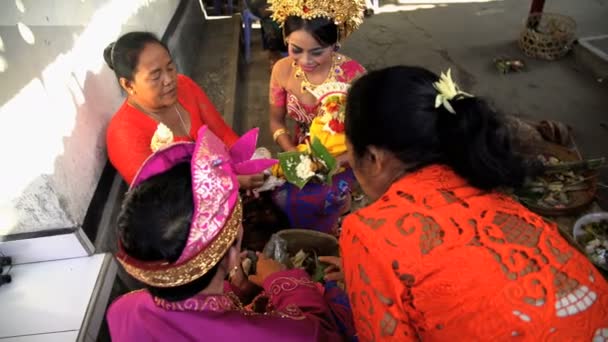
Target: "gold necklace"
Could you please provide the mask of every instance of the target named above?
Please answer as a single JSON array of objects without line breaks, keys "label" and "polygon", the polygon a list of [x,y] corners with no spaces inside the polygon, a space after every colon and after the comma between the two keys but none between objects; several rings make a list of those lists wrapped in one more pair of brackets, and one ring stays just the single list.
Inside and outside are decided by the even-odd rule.
[{"label": "gold necklace", "polygon": [[[176,104],[173,107],[178,116],[179,119],[182,127],[186,135],[189,139],[194,140],[191,136],[189,131],[186,126],[185,122],[182,117],[180,112]],[[155,120],[160,123],[162,123],[161,116],[155,113],[146,111],[142,107],[135,103],[131,104],[133,106],[144,113],[145,114],[151,117]]]},{"label": "gold necklace", "polygon": [[326,78],[322,83],[318,84],[314,84],[309,81],[307,75],[295,61],[291,64],[295,69],[294,77],[301,82],[301,92],[304,93],[308,91],[313,91],[319,86],[326,83],[336,81],[336,77],[342,74],[342,69],[337,64],[342,60],[342,56],[336,56],[335,53],[332,57],[332,64]]},{"label": "gold necklace", "polygon": [[185,123],[182,117],[180,112],[177,107],[177,105],[174,105],[174,108],[180,120],[182,127],[184,130],[184,131],[188,137],[189,138],[192,140],[193,140],[188,129],[187,128]]}]

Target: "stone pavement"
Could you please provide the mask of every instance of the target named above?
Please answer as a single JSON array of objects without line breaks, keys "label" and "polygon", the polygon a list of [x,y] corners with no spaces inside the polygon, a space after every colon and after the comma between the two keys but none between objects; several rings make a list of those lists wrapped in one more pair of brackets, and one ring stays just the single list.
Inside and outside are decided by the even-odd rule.
[{"label": "stone pavement", "polygon": [[[601,126],[602,122],[608,123],[608,80],[600,82],[577,62],[572,53],[559,61],[551,62],[526,58],[519,49],[516,42],[528,13],[530,1],[518,0],[492,1],[468,1],[380,0],[380,10],[343,44],[342,52],[362,63],[368,70],[399,64],[420,65],[437,72],[452,68],[455,79],[464,90],[486,98],[503,112],[537,120],[545,119],[562,121],[572,126],[578,145],[585,157],[608,156],[608,129]],[[241,118],[241,128],[261,127],[261,144],[273,146],[268,127],[268,114],[267,93],[269,78],[267,54],[261,48],[260,34],[257,30],[253,35],[253,60],[245,69],[241,106],[236,115]],[[548,0],[545,11],[572,16],[578,24],[577,37],[608,34],[608,0]],[[528,69],[522,73],[500,75],[491,61],[500,56],[522,57]],[[600,191],[604,208],[608,208],[608,190]],[[601,182],[608,185],[608,170],[604,169],[601,176]]]}]

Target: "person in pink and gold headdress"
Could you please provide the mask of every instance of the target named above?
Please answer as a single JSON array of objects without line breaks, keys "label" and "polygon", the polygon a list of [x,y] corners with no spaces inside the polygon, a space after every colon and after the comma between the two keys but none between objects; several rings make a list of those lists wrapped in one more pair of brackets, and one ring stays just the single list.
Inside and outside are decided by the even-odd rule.
[{"label": "person in pink and gold headdress", "polygon": [[[117,299],[108,309],[107,318],[112,340],[117,341],[181,340],[196,341],[237,341],[246,337],[249,341],[328,341],[341,340],[335,320],[318,287],[304,270],[287,270],[277,262],[260,254],[255,273],[247,280],[263,288],[269,296],[271,310],[261,315],[245,310],[238,297],[247,282],[241,270],[242,206],[238,191],[237,175],[258,173],[272,166],[277,161],[265,159],[251,160],[257,138],[257,130],[247,133],[230,149],[204,125],[199,132],[196,143],[186,142],[173,144],[160,150],[147,159],[137,174],[124,202],[118,222],[119,238],[119,251],[115,257],[129,274],[146,285],[146,289],[127,294]],[[233,275],[230,282],[225,281],[229,274]]]}]

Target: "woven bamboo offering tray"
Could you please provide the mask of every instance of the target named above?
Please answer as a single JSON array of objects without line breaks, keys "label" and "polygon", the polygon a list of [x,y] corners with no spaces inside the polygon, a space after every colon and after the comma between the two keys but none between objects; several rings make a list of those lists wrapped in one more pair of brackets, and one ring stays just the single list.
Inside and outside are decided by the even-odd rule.
[{"label": "woven bamboo offering tray", "polygon": [[564,56],[570,49],[575,39],[576,23],[572,18],[558,14],[546,13],[536,13],[529,16],[524,29],[519,38],[519,46],[527,56],[537,58],[548,60],[555,60]]}]

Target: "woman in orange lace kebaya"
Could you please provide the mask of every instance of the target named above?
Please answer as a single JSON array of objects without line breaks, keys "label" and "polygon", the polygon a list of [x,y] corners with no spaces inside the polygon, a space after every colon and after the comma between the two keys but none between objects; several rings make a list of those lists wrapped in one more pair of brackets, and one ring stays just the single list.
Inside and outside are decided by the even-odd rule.
[{"label": "woman in orange lace kebaya", "polygon": [[455,341],[498,341],[509,340],[542,341],[608,341],[608,284],[589,261],[561,237],[555,225],[534,214],[509,197],[493,189],[520,184],[527,173],[525,164],[511,152],[509,133],[499,117],[482,100],[458,90],[448,73],[441,78],[422,68],[398,66],[369,73],[354,84],[348,96],[346,123],[350,161],[361,187],[374,203],[348,216],[344,223],[340,241],[345,279],[359,337],[363,341]]}]

